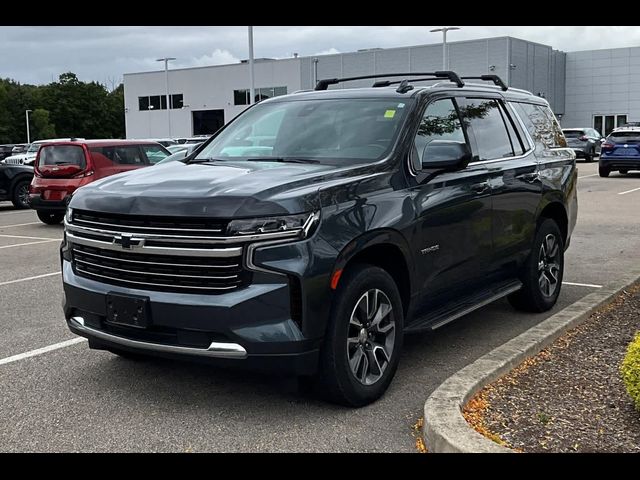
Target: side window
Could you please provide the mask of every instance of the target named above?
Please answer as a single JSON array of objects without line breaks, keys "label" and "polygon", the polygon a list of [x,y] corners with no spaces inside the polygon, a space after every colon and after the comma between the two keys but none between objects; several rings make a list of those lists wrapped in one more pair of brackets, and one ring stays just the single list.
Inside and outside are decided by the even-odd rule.
[{"label": "side window", "polygon": [[117,164],[124,165],[141,165],[146,163],[138,146],[134,145],[129,146],[119,146],[114,148],[112,161]]},{"label": "side window", "polygon": [[423,162],[428,162],[428,158],[423,158],[423,153],[426,146],[434,140],[444,140],[465,143],[466,141],[462,128],[462,125],[452,99],[442,99],[429,104],[426,109],[420,122],[414,142],[414,147],[412,155],[412,164],[416,170],[421,170]]},{"label": "side window", "polygon": [[516,102],[512,102],[511,105],[518,113],[528,131],[535,142],[542,145],[547,148],[566,147],[566,141],[560,126],[551,110],[545,106]]},{"label": "side window", "polygon": [[[471,128],[477,145],[477,156],[479,161],[500,159],[506,157],[514,156],[514,150],[510,136],[509,136],[504,116],[497,101],[493,99],[466,98],[462,99],[460,108],[462,117],[466,125]],[[518,141],[516,137],[513,141]]]},{"label": "side window", "polygon": [[167,157],[168,155],[162,147],[154,145],[143,145],[142,147],[150,163],[154,164]]}]

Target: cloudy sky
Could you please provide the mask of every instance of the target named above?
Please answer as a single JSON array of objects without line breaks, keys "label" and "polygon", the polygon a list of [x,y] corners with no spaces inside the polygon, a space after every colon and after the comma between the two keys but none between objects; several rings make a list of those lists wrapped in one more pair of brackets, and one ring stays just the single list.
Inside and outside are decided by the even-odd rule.
[{"label": "cloudy sky", "polygon": [[[232,63],[248,57],[247,38],[247,27],[238,26],[126,27],[6,27],[0,27],[0,77],[14,79],[22,83],[49,83],[61,73],[69,71],[75,72],[82,80],[95,80],[110,86],[121,81],[123,73],[156,70],[161,65],[154,60],[166,56],[178,58],[171,64],[172,68]],[[352,51],[364,48],[389,47],[441,42],[441,34],[430,33],[431,26],[258,26],[254,28],[255,57],[285,58],[297,53],[301,56]],[[546,44],[565,51],[636,46],[640,46],[640,31],[638,27],[578,26],[468,26],[448,34],[450,41],[509,35]]]}]

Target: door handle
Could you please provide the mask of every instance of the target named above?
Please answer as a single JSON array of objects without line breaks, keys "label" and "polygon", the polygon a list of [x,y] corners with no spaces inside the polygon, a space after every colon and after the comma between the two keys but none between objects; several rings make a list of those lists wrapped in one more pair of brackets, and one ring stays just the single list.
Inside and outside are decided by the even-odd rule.
[{"label": "door handle", "polygon": [[475,193],[480,194],[487,192],[491,188],[489,182],[482,182],[484,183],[480,183],[472,185],[471,188]]},{"label": "door handle", "polygon": [[540,176],[539,172],[534,172],[536,173],[531,173],[525,174],[519,177],[524,181],[529,183],[533,183],[539,180]]}]

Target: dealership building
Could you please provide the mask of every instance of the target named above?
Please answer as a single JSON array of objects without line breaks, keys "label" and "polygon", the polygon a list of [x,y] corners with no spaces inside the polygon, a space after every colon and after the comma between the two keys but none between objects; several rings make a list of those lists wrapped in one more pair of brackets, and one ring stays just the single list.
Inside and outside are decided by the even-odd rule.
[{"label": "dealership building", "polygon": [[[521,88],[547,99],[564,127],[593,127],[605,134],[628,121],[640,121],[640,47],[564,52],[545,45],[511,37],[491,38],[447,43],[449,68],[466,77],[497,73],[510,87]],[[169,70],[167,75],[162,71],[124,74],[126,134],[128,138],[181,137],[212,133],[245,109],[249,103],[250,74],[248,62],[234,64]],[[256,59],[254,63],[255,99],[262,99],[312,88],[318,79],[400,72],[428,72],[442,69],[442,43],[385,49],[377,48],[347,53],[278,59]],[[341,84],[329,88],[346,88],[372,85],[372,80]],[[170,95],[167,106],[167,83]]]}]

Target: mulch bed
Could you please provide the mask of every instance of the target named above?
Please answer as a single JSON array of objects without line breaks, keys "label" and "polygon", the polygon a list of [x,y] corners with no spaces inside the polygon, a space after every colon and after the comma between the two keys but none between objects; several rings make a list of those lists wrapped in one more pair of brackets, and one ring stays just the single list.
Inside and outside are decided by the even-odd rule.
[{"label": "mulch bed", "polygon": [[518,451],[531,452],[640,452],[640,413],[635,410],[620,378],[619,367],[628,345],[640,328],[640,284],[628,289],[612,302],[595,313],[585,322],[558,339],[549,347],[477,394],[467,405],[463,413],[468,422],[481,433],[495,441]]}]

